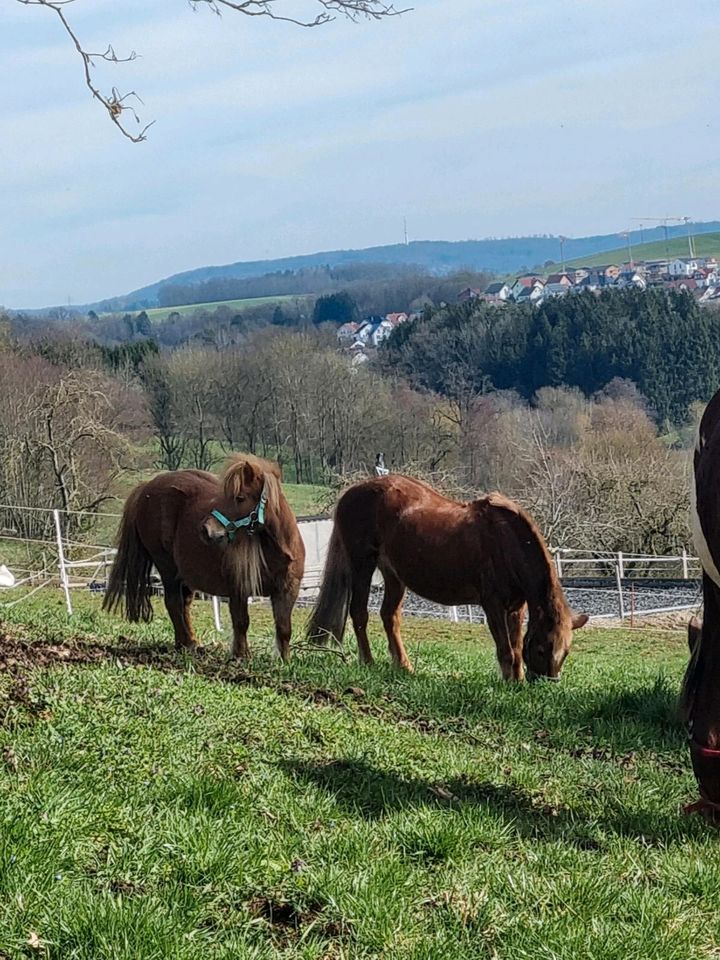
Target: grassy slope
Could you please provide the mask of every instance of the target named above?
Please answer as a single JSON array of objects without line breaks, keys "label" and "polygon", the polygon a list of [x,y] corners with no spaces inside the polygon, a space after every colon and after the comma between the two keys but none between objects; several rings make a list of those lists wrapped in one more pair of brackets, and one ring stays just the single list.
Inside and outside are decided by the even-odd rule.
[{"label": "grassy slope", "polygon": [[[291,507],[297,516],[315,515],[318,511],[318,503],[322,497],[327,496],[327,488],[319,485],[309,484],[298,484],[283,482],[283,491]],[[129,493],[137,484],[150,480],[161,471],[153,468],[143,470],[127,472],[116,481],[112,491],[113,495],[117,500],[109,501],[102,512],[110,513],[120,513],[122,509],[122,504]],[[216,473],[221,472],[224,456],[218,447],[218,461],[212,469]]]},{"label": "grassy slope", "polygon": [[[251,672],[226,664],[210,633],[207,606],[197,605],[210,649],[195,663],[167,653],[140,667],[121,651],[93,665],[35,670],[27,686],[0,675],[0,847],[0,954],[84,960],[234,958],[527,958],[688,960],[717,956],[719,864],[715,834],[700,820],[678,816],[679,805],[695,795],[682,732],[674,717],[674,696],[687,652],[682,635],[654,632],[582,631],[561,685],[507,686],[498,681],[489,642],[468,626],[408,620],[406,636],[418,673],[400,677],[387,666],[378,624],[371,622],[380,664],[370,672],[329,653],[299,653],[288,668],[271,662],[268,611],[254,606]],[[46,644],[82,637],[156,649],[170,636],[166,618],[136,628],[102,615],[89,599],[69,625],[58,596],[8,610],[5,628]],[[46,944],[43,953],[24,947],[32,932]]]},{"label": "grassy slope", "polygon": [[223,306],[240,312],[244,309],[266,304],[281,303],[293,300],[308,300],[307,295],[280,295],[274,296],[191,304],[172,307],[152,308],[146,311],[150,320],[154,322],[160,322],[172,313],[176,312],[182,315],[199,310],[213,310]]},{"label": "grassy slope", "polygon": [[[657,242],[641,244],[633,244],[632,249],[634,261],[660,259],[666,258],[668,250],[671,258],[689,256],[688,242],[686,237],[670,239],[666,245],[664,240]],[[566,267],[589,266],[594,266],[606,264],[615,264],[619,265],[628,260],[628,250],[626,245],[613,250],[591,256],[578,258],[567,262]],[[720,233],[711,233],[694,236],[694,245],[697,256],[713,256],[720,257]]]}]

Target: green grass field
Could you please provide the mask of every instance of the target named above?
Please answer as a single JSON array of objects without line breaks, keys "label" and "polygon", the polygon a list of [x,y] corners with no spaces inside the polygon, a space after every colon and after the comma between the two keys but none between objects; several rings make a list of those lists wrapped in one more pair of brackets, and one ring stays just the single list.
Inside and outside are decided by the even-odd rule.
[{"label": "green grass field", "polygon": [[69,623],[59,594],[49,593],[0,614],[0,955],[7,958],[47,957],[56,960],[194,960],[198,958],[371,958],[541,960],[685,960],[718,957],[720,860],[715,829],[678,811],[697,795],[674,702],[687,652],[682,632],[582,630],[560,684],[507,685],[498,680],[492,647],[479,628],[407,619],[405,633],[417,674],[401,676],[388,666],[378,621],[371,622],[379,664],[371,671],[355,665],[354,643],[347,642],[347,657],[298,649],[289,667],[272,661],[268,610],[252,606],[251,663],[231,665],[211,630],[208,605],[197,604],[206,653],[193,660],[169,650],[170,630],[164,615],[148,626],[131,626],[100,613],[93,598],[75,598],[80,613]]},{"label": "green grass field", "polygon": [[178,313],[184,315],[200,310],[206,310],[211,311],[221,307],[225,307],[238,312],[257,306],[300,300],[306,301],[310,298],[306,295],[281,295],[274,296],[191,304],[172,307],[161,307],[148,309],[146,313],[152,322],[160,322],[168,317],[172,313]]},{"label": "green grass field", "polygon": [[[659,259],[664,259],[669,254],[670,258],[690,256],[687,237],[670,238],[667,245],[664,240],[650,243],[632,245],[632,254],[635,261]],[[606,264],[621,264],[628,261],[629,257],[627,245],[623,245],[614,250],[566,261],[566,267],[595,266]],[[696,235],[693,239],[696,256],[713,256],[720,257],[720,233],[710,233]],[[555,265],[558,270],[560,265]]]}]

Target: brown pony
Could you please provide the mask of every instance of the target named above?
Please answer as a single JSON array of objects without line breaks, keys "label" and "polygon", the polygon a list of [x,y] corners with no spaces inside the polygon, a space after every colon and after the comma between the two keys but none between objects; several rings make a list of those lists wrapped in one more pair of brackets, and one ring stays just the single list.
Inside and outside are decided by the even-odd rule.
[{"label": "brown pony", "polygon": [[149,621],[152,617],[150,572],[154,564],[163,583],[165,605],[174,627],[176,648],[194,648],[197,644],[188,614],[195,591],[228,597],[233,630],[232,656],[248,657],[248,601],[251,596],[270,596],[276,627],[276,652],[284,660],[288,658],[292,611],[303,575],[305,551],[295,518],[281,488],[279,466],[247,454],[232,457],[222,477],[194,469],[165,473],[135,488],[126,502],[119,533],[119,545],[102,608],[111,611],[122,608],[130,621]]},{"label": "brown pony", "polygon": [[691,759],[702,799],[687,810],[700,810],[715,817],[720,816],[720,574],[719,570],[720,558],[720,390],[711,400],[702,416],[694,457],[694,473],[692,521],[695,546],[702,564],[704,613],[702,624],[693,617],[687,629],[691,654],[682,689],[681,702],[682,715],[687,724]]},{"label": "brown pony", "polygon": [[[373,571],[379,567],[385,582],[381,614],[394,663],[407,670],[412,669],[400,636],[401,606],[407,586],[419,596],[444,605],[478,604],[484,607],[503,677],[522,681],[525,661],[530,676],[558,677],[570,647],[572,630],[587,622],[587,615],[572,616],[541,533],[528,514],[516,504],[496,493],[465,504],[446,499],[426,484],[399,474],[365,480],[347,489],[338,502],[320,593],[308,627],[308,635],[315,639],[332,636],[341,643],[349,612],[357,638],[361,662],[373,662],[367,636],[368,600]],[[524,639],[522,628],[526,603],[530,617]]]}]

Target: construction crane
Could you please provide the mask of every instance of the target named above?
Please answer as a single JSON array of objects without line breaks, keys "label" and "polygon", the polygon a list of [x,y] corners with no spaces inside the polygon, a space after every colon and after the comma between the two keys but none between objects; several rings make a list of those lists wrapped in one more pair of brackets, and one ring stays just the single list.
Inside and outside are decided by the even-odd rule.
[{"label": "construction crane", "polygon": [[647,217],[643,218],[632,218],[633,222],[640,223],[641,237],[643,230],[643,225],[647,222],[652,222],[662,224],[664,230],[666,258],[670,259],[669,252],[668,223],[683,223],[687,225],[688,242],[689,254],[691,258],[695,257],[694,239],[691,232],[690,225],[692,221],[690,217],[671,217],[667,216],[662,218]]}]

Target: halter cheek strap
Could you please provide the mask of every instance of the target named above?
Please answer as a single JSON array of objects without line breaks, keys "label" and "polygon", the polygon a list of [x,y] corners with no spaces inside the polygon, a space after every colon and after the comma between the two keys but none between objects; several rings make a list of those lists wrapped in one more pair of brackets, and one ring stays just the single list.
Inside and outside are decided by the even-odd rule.
[{"label": "halter cheek strap", "polygon": [[232,543],[239,531],[245,529],[248,536],[252,536],[256,531],[264,526],[267,501],[268,497],[266,484],[264,483],[258,503],[254,510],[247,516],[238,520],[230,520],[218,510],[212,510],[211,515],[224,527],[228,542]]}]

